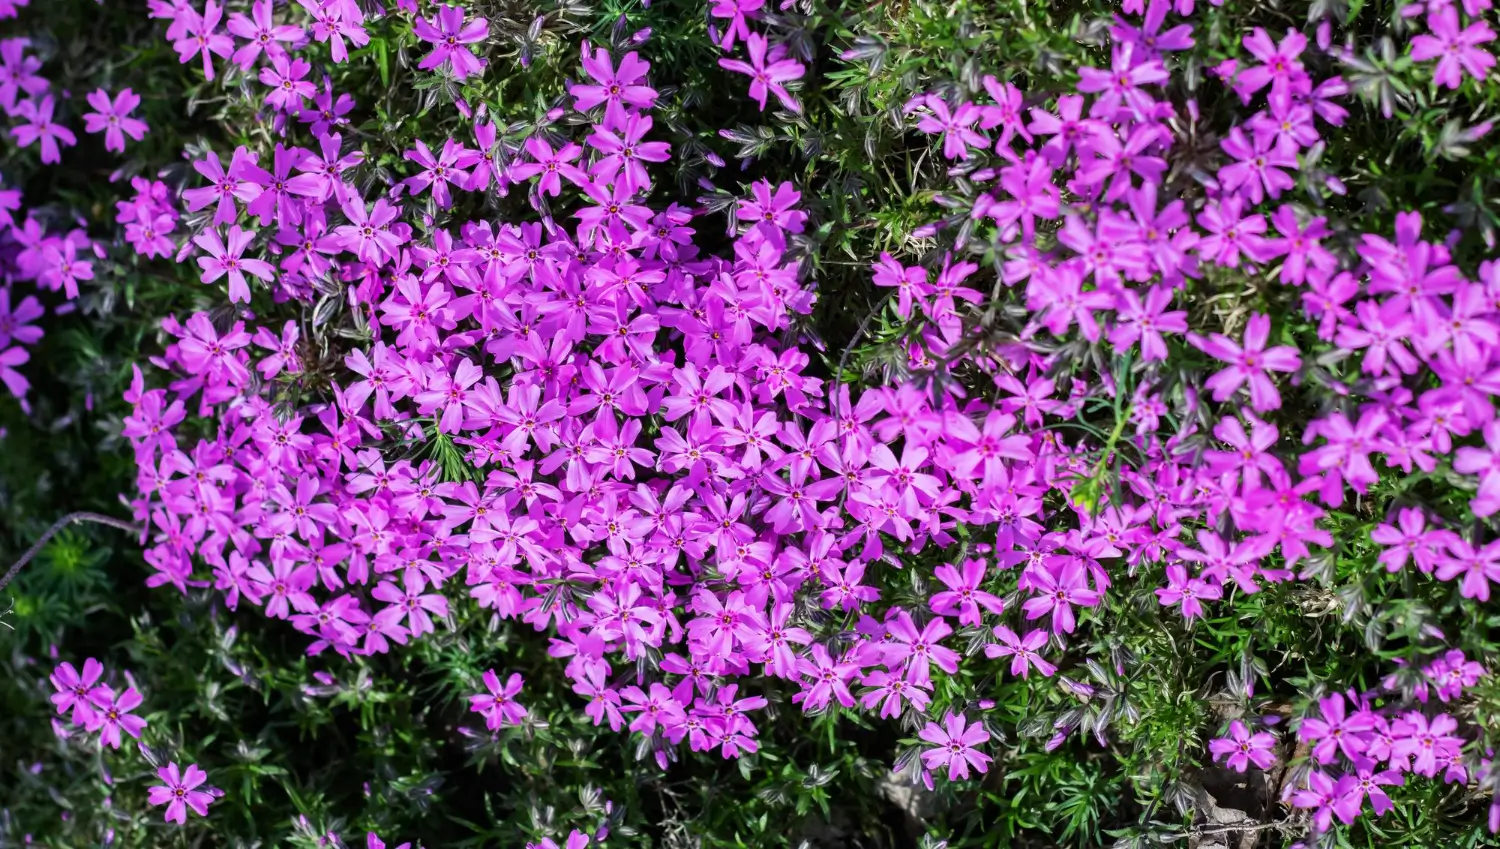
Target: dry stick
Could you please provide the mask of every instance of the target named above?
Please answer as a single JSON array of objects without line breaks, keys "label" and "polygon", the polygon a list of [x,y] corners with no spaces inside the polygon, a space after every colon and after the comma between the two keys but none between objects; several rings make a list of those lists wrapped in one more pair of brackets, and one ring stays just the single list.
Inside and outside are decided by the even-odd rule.
[{"label": "dry stick", "polygon": [[66,515],[59,519],[11,566],[0,580],[0,591],[3,591],[25,565],[37,555],[51,538],[69,524],[80,521],[85,521],[110,526],[133,533],[141,533],[141,528],[128,522],[105,515],[86,511],[78,511]]}]

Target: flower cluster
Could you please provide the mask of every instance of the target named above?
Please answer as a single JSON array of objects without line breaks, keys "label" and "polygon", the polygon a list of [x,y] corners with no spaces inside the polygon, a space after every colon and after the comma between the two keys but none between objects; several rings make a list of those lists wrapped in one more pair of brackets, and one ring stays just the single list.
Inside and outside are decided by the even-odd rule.
[{"label": "flower cluster", "polygon": [[104,673],[103,665],[95,658],[87,658],[81,673],[69,662],[61,662],[50,676],[50,680],[57,692],[51,698],[59,715],[68,715],[72,724],[83,728],[90,733],[98,733],[100,742],[115,749],[121,748],[122,732],[138,740],[148,721],[131,713],[143,703],[143,698],[133,684],[120,692],[99,682]]},{"label": "flower cluster", "polygon": [[[1094,686],[1067,677],[1081,663],[1103,684],[1110,673],[1083,653],[1094,624],[1136,583],[1175,627],[1193,628],[1230,602],[1317,575],[1335,547],[1331,514],[1396,478],[1450,469],[1472,486],[1471,516],[1499,513],[1500,262],[1464,263],[1455,237],[1430,238],[1418,211],[1401,211],[1391,232],[1355,232],[1326,205],[1347,189],[1310,165],[1349,116],[1335,63],[1355,60],[1327,34],[1248,32],[1198,95],[1184,96],[1175,54],[1195,47],[1192,2],[1130,2],[1108,29],[1108,63],[1079,69],[1076,88],[1054,95],[993,76],[912,98],[903,116],[951,168],[942,217],[913,234],[941,247],[917,264],[883,252],[868,271],[896,326],[891,381],[855,380],[815,339],[817,209],[793,183],[760,178],[737,193],[705,181],[698,206],[663,203],[658,179],[674,155],[650,61],[634,50],[585,44],[566,98],[533,123],[512,127],[461,101],[462,132],[416,140],[375,164],[353,147],[355,95],[311,80],[313,49],[340,63],[369,41],[367,10],[351,0],[254,1],[248,15],[153,2],[180,59],[254,88],[276,141],[194,157],[192,188],[137,177],[116,218],[138,258],[191,259],[229,308],[164,319],[162,354],[134,370],[123,428],[139,471],[130,509],[144,527],[150,585],[214,590],[228,609],[252,608],[301,632],[315,657],[383,654],[455,624],[459,611],[477,609],[541,632],[589,720],[628,736],[664,770],[687,750],[737,758],[759,750],[757,714],[781,695],[806,714],[855,710],[914,730],[921,779],[987,772],[995,737],[982,700],[958,698],[961,665],[1004,659],[1010,679],[1050,678],[1081,704],[1042,728],[1049,749],[1107,727]],[[1412,699],[1330,695],[1296,729],[1315,766],[1285,797],[1321,830],[1391,806],[1383,790],[1409,774],[1467,782],[1474,746],[1445,705],[1484,676],[1484,667],[1453,650],[1422,666]],[[1500,577],[1500,544],[1464,532],[1469,516],[1450,505],[1418,503],[1371,522],[1379,564],[1455,583],[1460,598],[1486,602]],[[714,40],[728,71],[750,77],[749,99],[802,112],[794,87],[812,61],[758,0],[716,0]],[[3,232],[19,246],[13,277],[74,298],[105,252],[81,230],[51,236],[6,196]],[[1487,78],[1493,35],[1474,5],[1432,4],[1408,51],[1445,88]],[[483,76],[489,21],[444,4],[430,18],[398,5],[430,52],[417,65],[453,84]],[[70,143],[22,40],[3,50],[16,141],[52,163]],[[117,748],[140,696],[101,689],[93,662],[54,673],[57,709]],[[17,396],[40,305],[29,296],[11,311],[10,281],[0,291],[0,377]],[[469,704],[495,735],[536,719],[518,700],[524,678],[486,671]],[[86,127],[117,153],[146,130],[131,90],[93,93]],[[1207,749],[1236,771],[1272,766],[1277,737],[1236,720]],[[150,796],[178,823],[210,802],[201,770],[168,765]],[[473,210],[510,192],[527,199],[534,217],[497,223]],[[1195,100],[1221,94],[1254,112],[1217,127]],[[1201,307],[1246,280],[1256,294],[1229,311]],[[715,209],[729,216],[725,237],[702,232]],[[1192,181],[1171,177],[1189,155]],[[913,592],[891,588],[906,568]]]}]

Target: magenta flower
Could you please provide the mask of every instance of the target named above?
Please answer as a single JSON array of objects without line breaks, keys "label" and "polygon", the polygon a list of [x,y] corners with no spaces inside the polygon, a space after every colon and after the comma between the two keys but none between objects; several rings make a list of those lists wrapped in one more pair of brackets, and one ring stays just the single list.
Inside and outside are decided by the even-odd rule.
[{"label": "magenta flower", "polygon": [[1283,169],[1296,169],[1298,165],[1295,143],[1285,140],[1256,136],[1253,142],[1236,126],[1220,144],[1221,148],[1236,161],[1221,168],[1217,174],[1225,191],[1242,191],[1251,203],[1258,204],[1267,196],[1274,199],[1295,185],[1293,178]]},{"label": "magenta flower", "polygon": [[909,681],[920,686],[930,686],[930,662],[949,674],[957,673],[959,655],[951,649],[939,645],[940,641],[952,633],[952,629],[942,617],[931,620],[919,631],[909,613],[903,610],[888,624],[890,640],[880,646],[884,662],[892,668],[901,664]]},{"label": "magenta flower", "polygon": [[121,730],[139,740],[142,730],[147,724],[146,720],[129,713],[143,702],[143,698],[133,686],[117,696],[104,688],[96,688],[89,697],[96,709],[93,722],[88,724],[89,730],[101,732],[101,742],[119,750],[122,741]]},{"label": "magenta flower", "polygon": [[444,142],[440,155],[435,157],[424,142],[417,140],[415,148],[404,153],[404,158],[417,163],[423,170],[416,175],[405,180],[404,185],[414,194],[431,187],[432,197],[440,208],[445,209],[453,205],[449,185],[466,190],[472,176],[465,169],[477,163],[481,158],[478,152],[466,147],[456,139],[450,138]]},{"label": "magenta flower", "polygon": [[0,109],[13,116],[20,96],[35,98],[46,93],[50,87],[49,81],[37,74],[43,64],[39,56],[27,56],[25,52],[31,41],[26,38],[9,38],[0,40]]},{"label": "magenta flower", "polygon": [[487,728],[497,730],[506,725],[519,725],[529,713],[524,706],[514,700],[524,685],[524,680],[520,673],[512,673],[502,687],[494,670],[488,670],[483,675],[483,680],[489,693],[470,696],[471,710],[484,716]]},{"label": "magenta flower", "polygon": [[1461,30],[1457,10],[1450,6],[1438,9],[1428,15],[1427,21],[1431,34],[1416,35],[1411,41],[1411,58],[1416,61],[1439,60],[1433,74],[1434,84],[1456,89],[1460,86],[1465,72],[1477,80],[1484,80],[1490,68],[1495,65],[1496,57],[1478,46],[1495,39],[1495,35],[1486,22],[1477,20]]},{"label": "magenta flower", "polygon": [[1298,729],[1298,735],[1301,742],[1313,744],[1312,755],[1321,763],[1330,764],[1339,753],[1352,760],[1361,756],[1367,747],[1365,735],[1375,727],[1371,714],[1363,709],[1347,716],[1343,696],[1336,693],[1318,701],[1319,715],[1305,718]]},{"label": "magenta flower", "polygon": [[30,323],[45,314],[45,310],[35,297],[27,295],[13,309],[11,303],[12,291],[10,287],[0,288],[0,348],[5,348],[12,340],[23,345],[34,345],[43,335],[43,329]]},{"label": "magenta flower", "polygon": [[80,259],[78,253],[79,245],[70,239],[45,247],[42,253],[43,265],[37,278],[38,285],[55,291],[61,288],[69,300],[77,298],[79,293],[78,281],[94,279],[92,260]]},{"label": "magenta flower", "polygon": [[508,171],[511,180],[518,182],[540,175],[538,191],[554,197],[560,196],[562,185],[561,178],[565,177],[575,185],[582,185],[590,181],[588,175],[575,164],[584,152],[581,146],[570,142],[555,151],[547,141],[533,135],[524,143],[524,149],[533,161],[513,164]]},{"label": "magenta flower", "polygon": [[14,368],[29,362],[30,354],[26,349],[18,347],[0,348],[0,383],[4,384],[12,395],[20,399],[24,399],[30,385],[28,380]]},{"label": "magenta flower", "polygon": [[1080,80],[1076,90],[1086,93],[1097,93],[1094,115],[1113,116],[1124,106],[1137,116],[1148,115],[1156,103],[1142,88],[1148,85],[1158,85],[1166,82],[1170,76],[1159,58],[1137,62],[1129,45],[1114,49],[1112,67],[1108,70],[1086,67],[1079,69]]},{"label": "magenta flower", "polygon": [[237,217],[236,200],[247,204],[260,196],[262,187],[244,178],[248,167],[255,164],[255,156],[242,146],[236,148],[228,168],[224,168],[216,152],[210,151],[204,159],[193,161],[194,170],[210,181],[212,185],[183,191],[183,199],[187,202],[189,210],[196,211],[217,202],[216,211],[211,223],[215,227],[233,223]]},{"label": "magenta flower", "polygon": [[295,46],[306,41],[305,32],[299,26],[274,24],[272,17],[273,7],[272,0],[254,0],[249,18],[238,12],[231,15],[226,27],[232,35],[245,39],[247,43],[236,49],[230,58],[233,63],[243,70],[249,70],[263,53],[272,60],[287,58],[285,44]]},{"label": "magenta flower", "polygon": [[1223,594],[1222,588],[1196,577],[1190,577],[1185,568],[1177,563],[1166,566],[1167,587],[1154,590],[1161,606],[1170,606],[1180,603],[1183,617],[1188,620],[1204,616],[1204,611],[1202,605],[1203,601],[1221,599]]},{"label": "magenta flower", "polygon": [[1230,726],[1230,734],[1226,737],[1213,739],[1209,743],[1209,750],[1216,761],[1224,756],[1229,755],[1225,763],[1229,768],[1242,773],[1252,764],[1257,768],[1263,770],[1268,769],[1275,761],[1274,749],[1276,745],[1276,738],[1268,732],[1258,732],[1252,735],[1243,721],[1233,720]]},{"label": "magenta flower", "polygon": [[462,80],[471,75],[481,73],[487,61],[476,56],[468,45],[484,41],[488,36],[488,22],[482,17],[464,25],[464,8],[446,5],[439,8],[437,16],[431,20],[419,18],[413,23],[413,31],[420,39],[434,45],[433,49],[418,65],[426,71],[449,65],[456,79]]},{"label": "magenta flower", "polygon": [[1076,627],[1073,606],[1095,607],[1100,601],[1100,593],[1089,587],[1088,576],[1082,563],[1076,559],[1071,559],[1055,574],[1050,567],[1043,566],[1029,572],[1032,579],[1032,589],[1037,595],[1022,604],[1027,620],[1033,620],[1052,613],[1052,630],[1057,633],[1072,633]]},{"label": "magenta flower", "polygon": [[21,102],[14,114],[26,122],[10,128],[18,147],[26,147],[39,142],[42,164],[55,164],[61,161],[61,147],[70,147],[76,145],[76,137],[71,130],[53,121],[55,102],[49,93],[38,100]]},{"label": "magenta flower", "polygon": [[89,726],[95,721],[96,713],[94,705],[97,696],[109,696],[109,688],[97,684],[104,671],[101,663],[93,658],[87,658],[84,663],[82,675],[70,662],[61,662],[48,678],[58,692],[50,697],[59,715],[72,711],[72,722],[84,726]]},{"label": "magenta flower", "polygon": [[1213,399],[1220,402],[1226,401],[1241,387],[1248,383],[1252,408],[1258,412],[1278,409],[1281,404],[1280,395],[1270,377],[1269,372],[1296,372],[1301,364],[1297,348],[1290,346],[1278,346],[1267,349],[1271,327],[1270,316],[1257,313],[1251,315],[1245,330],[1243,347],[1222,334],[1216,333],[1206,338],[1190,332],[1187,337],[1189,343],[1216,359],[1230,363],[1230,367],[1217,372],[1206,381],[1205,387],[1211,390]]},{"label": "magenta flower", "polygon": [[193,60],[194,56],[201,56],[205,78],[211,81],[215,78],[213,55],[229,59],[234,51],[233,38],[216,30],[222,18],[222,7],[213,0],[207,0],[205,10],[201,16],[184,5],[181,18],[186,24],[185,33],[174,42],[173,47],[178,52],[180,63],[185,64]]},{"label": "magenta flower", "polygon": [[[1324,475],[1321,496],[1326,503],[1336,507],[1343,502],[1343,484],[1346,480],[1361,495],[1380,478],[1368,459],[1370,453],[1382,450],[1385,441],[1379,436],[1388,421],[1387,413],[1378,409],[1365,409],[1356,426],[1340,411],[1311,424],[1305,432],[1305,438],[1310,440],[1321,434],[1327,444],[1302,455],[1298,469],[1301,474],[1313,474],[1321,471]],[[1500,489],[1500,479],[1496,483]]]},{"label": "magenta flower", "polygon": [[921,108],[928,110],[917,125],[921,132],[932,134],[941,134],[943,142],[942,154],[946,159],[968,160],[970,146],[985,150],[989,148],[989,139],[973,127],[982,115],[979,106],[966,102],[951,110],[946,102],[939,97],[928,95],[921,102]]},{"label": "magenta flower", "polygon": [[87,99],[95,111],[84,115],[86,133],[105,132],[105,149],[117,153],[125,150],[125,136],[139,142],[149,128],[144,121],[129,116],[142,99],[128,88],[121,91],[112,101],[106,91],[101,88],[89,94]]},{"label": "magenta flower", "polygon": [[999,597],[979,589],[986,576],[986,565],[984,559],[972,558],[965,561],[961,573],[950,564],[940,564],[933,573],[949,589],[931,596],[928,604],[934,612],[943,615],[952,615],[956,612],[961,625],[979,625],[981,621],[981,608],[997,615],[1003,612],[1003,603]]},{"label": "magenta flower", "polygon": [[947,713],[941,725],[931,722],[918,732],[919,738],[934,746],[922,753],[921,758],[925,767],[930,770],[947,766],[949,781],[968,779],[970,767],[980,774],[987,772],[992,759],[975,748],[991,740],[989,732],[979,723],[969,724],[961,714]]},{"label": "magenta flower", "polygon": [[848,687],[848,681],[859,673],[857,664],[838,661],[831,657],[826,647],[821,644],[814,644],[808,655],[797,659],[797,670],[806,680],[803,691],[793,696],[793,703],[801,703],[806,713],[823,709],[834,699],[845,708],[853,707],[855,700]]},{"label": "magenta flower", "polygon": [[1180,334],[1188,331],[1185,311],[1167,309],[1171,304],[1173,292],[1169,287],[1159,285],[1151,288],[1143,301],[1136,291],[1127,288],[1120,292],[1121,302],[1117,308],[1118,322],[1109,337],[1110,343],[1118,347],[1127,347],[1139,340],[1141,344],[1142,359],[1146,361],[1161,361],[1167,359],[1168,352],[1163,334],[1167,333]]},{"label": "magenta flower", "polygon": [[802,233],[807,214],[797,209],[802,196],[790,182],[783,182],[773,189],[769,181],[760,180],[751,185],[752,199],[739,201],[736,211],[736,218],[751,227],[761,222],[791,233]]},{"label": "magenta flower", "polygon": [[313,38],[320,43],[328,42],[333,62],[342,63],[348,60],[348,48],[345,38],[356,47],[363,47],[369,43],[369,35],[362,26],[363,14],[357,3],[340,0],[298,0],[299,4],[313,17]]},{"label": "magenta flower", "polygon": [[748,20],[753,18],[764,6],[766,0],[712,0],[713,4],[710,9],[710,16],[717,18],[728,18],[729,22],[720,38],[719,45],[724,51],[732,51],[737,39],[748,39],[752,33],[748,25]]},{"label": "magenta flower", "polygon": [[171,763],[158,769],[158,776],[163,784],[149,788],[148,801],[153,806],[166,804],[165,820],[185,824],[188,808],[200,816],[206,816],[209,804],[214,800],[213,794],[195,789],[202,785],[207,779],[207,774],[195,764],[180,772],[177,763]]},{"label": "magenta flower", "polygon": [[306,78],[312,67],[307,61],[299,57],[289,59],[285,54],[276,54],[271,57],[271,66],[262,68],[259,74],[259,80],[271,88],[265,98],[266,105],[289,112],[300,110],[307,99],[316,95],[316,86]]},{"label": "magenta flower", "polygon": [[992,632],[996,638],[1000,640],[1000,644],[989,644],[984,647],[985,655],[990,658],[1011,656],[1010,675],[1025,678],[1029,677],[1029,672],[1034,668],[1044,676],[1050,676],[1056,672],[1056,667],[1042,658],[1038,652],[1049,640],[1047,630],[1035,629],[1029,632],[1023,637],[1019,637],[1008,627],[1001,625],[994,628]]},{"label": "magenta flower", "polygon": [[1230,268],[1239,268],[1242,258],[1258,263],[1267,253],[1267,240],[1261,236],[1268,228],[1262,216],[1244,211],[1244,199],[1237,194],[1229,196],[1218,202],[1211,201],[1199,215],[1197,220],[1209,234],[1197,242],[1196,249],[1200,257]]},{"label": "magenta flower", "polygon": [[651,182],[644,162],[666,162],[670,157],[670,145],[665,142],[643,142],[644,135],[653,128],[653,119],[645,115],[631,114],[621,127],[613,128],[607,123],[597,127],[586,142],[606,155],[593,166],[590,177],[601,184],[610,184],[618,179],[627,191],[634,192],[649,189]]},{"label": "magenta flower", "polygon": [[792,59],[785,58],[786,48],[780,45],[770,48],[765,37],[758,33],[751,33],[746,41],[750,57],[749,63],[738,60],[720,59],[719,65],[728,70],[751,76],[750,95],[759,105],[761,110],[765,110],[768,94],[774,94],[787,110],[796,113],[801,111],[800,105],[789,91],[785,88],[784,84],[801,78],[805,72],[804,66]]},{"label": "magenta flower", "polygon": [[607,50],[598,47],[592,57],[585,55],[582,61],[585,72],[594,80],[594,84],[572,84],[568,91],[575,99],[574,109],[583,113],[602,104],[606,107],[606,121],[614,126],[624,123],[627,106],[637,109],[650,109],[655,102],[658,93],[643,82],[651,64],[640,59],[637,53],[631,52],[622,57],[617,71]]},{"label": "magenta flower", "polygon": [[1263,29],[1256,27],[1252,33],[1243,39],[1244,46],[1260,63],[1240,70],[1234,80],[1234,88],[1247,103],[1251,95],[1268,85],[1272,87],[1272,95],[1285,96],[1294,86],[1307,78],[1299,58],[1307,43],[1306,37],[1300,33],[1290,29],[1279,44],[1275,43]]},{"label": "magenta flower", "polygon": [[247,303],[250,299],[250,289],[244,274],[250,274],[266,282],[274,280],[274,267],[264,260],[243,257],[243,251],[255,237],[256,231],[244,231],[237,225],[232,225],[223,238],[214,230],[206,230],[194,238],[193,242],[208,253],[209,257],[199,257],[196,261],[203,270],[201,281],[210,284],[227,275],[229,299],[233,303]]}]

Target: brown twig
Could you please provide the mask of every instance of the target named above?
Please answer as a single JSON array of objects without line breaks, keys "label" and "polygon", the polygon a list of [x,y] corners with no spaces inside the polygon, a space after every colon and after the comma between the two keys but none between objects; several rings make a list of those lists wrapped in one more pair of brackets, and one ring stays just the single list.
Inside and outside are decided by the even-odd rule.
[{"label": "brown twig", "polygon": [[39,553],[50,539],[68,525],[75,522],[84,521],[105,525],[134,533],[141,533],[141,527],[106,515],[85,511],[77,511],[66,515],[54,522],[18,560],[12,564],[0,580],[0,591],[4,590],[26,564]]}]

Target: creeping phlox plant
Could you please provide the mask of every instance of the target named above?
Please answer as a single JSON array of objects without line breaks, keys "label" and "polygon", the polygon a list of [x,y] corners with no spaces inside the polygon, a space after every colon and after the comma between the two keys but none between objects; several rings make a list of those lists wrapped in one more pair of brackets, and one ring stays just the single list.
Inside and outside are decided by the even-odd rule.
[{"label": "creeping phlox plant", "polygon": [[[1343,4],[1316,3],[1306,22],[1271,13],[1240,32],[1199,26],[1193,0],[1129,0],[1088,33],[1095,64],[1034,69],[972,64],[890,110],[948,182],[915,198],[926,221],[897,243],[855,258],[875,306],[836,340],[818,332],[829,304],[827,204],[801,178],[742,152],[754,179],[727,189],[721,157],[663,115],[679,81],[660,77],[649,30],[580,43],[575,77],[560,83],[533,121],[510,122],[487,80],[526,72],[534,44],[499,62],[484,7],[346,1],[230,4],[152,1],[158,34],[205,85],[253,105],[229,144],[188,148],[189,169],[131,177],[112,244],[89,237],[109,221],[45,228],[13,189],[0,194],[0,223],[14,247],[0,301],[0,379],[24,406],[44,309],[29,287],[62,294],[62,313],[108,264],[162,260],[196,269],[204,308],[163,316],[161,349],[133,368],[122,429],[138,473],[128,502],[154,586],[213,597],[224,610],[286,621],[331,680],[370,657],[416,650],[441,632],[514,623],[538,634],[588,722],[628,737],[643,766],[755,756],[777,710],[901,730],[887,767],[924,788],[988,777],[1016,734],[1051,750],[1108,751],[1152,722],[1135,681],[1233,622],[1302,603],[1358,552],[1374,553],[1343,602],[1388,661],[1378,680],[1287,680],[1243,641],[1213,663],[1230,674],[1212,712],[1185,714],[1213,739],[1175,728],[1176,759],[1271,777],[1267,826],[1323,846],[1360,818],[1389,814],[1395,786],[1454,784],[1491,832],[1500,831],[1500,773],[1481,707],[1500,553],[1490,520],[1500,509],[1500,274],[1486,230],[1429,205],[1363,217],[1335,163],[1346,124],[1414,98],[1452,119],[1441,145],[1484,145],[1495,95],[1489,0],[1401,6],[1374,59]],[[813,135],[804,92],[830,73],[875,75],[890,56],[880,37],[845,33],[832,56],[805,37],[821,6],[714,0],[704,38],[750,114]],[[388,75],[393,32],[404,32],[446,130],[397,143],[356,124],[369,98],[335,86],[327,67],[368,62]],[[76,143],[26,38],[0,44],[0,95],[15,143],[50,164]],[[102,665],[54,670],[57,735],[91,734],[112,749],[155,728],[133,714],[151,693],[101,685]],[[546,727],[521,673],[496,666],[470,682],[471,737],[494,740]],[[140,743],[157,779],[147,798],[179,825],[236,792]],[[127,88],[92,92],[83,128],[119,154],[157,130],[132,116],[142,96]],[[1123,846],[1168,835],[1161,785]],[[1375,580],[1399,582],[1411,604],[1375,613],[1359,590]],[[1150,627],[1160,658],[1126,646],[1115,629]],[[1028,711],[997,710],[995,688],[1026,688]],[[767,140],[740,126],[722,136],[753,149]],[[614,814],[567,849],[606,839]],[[1428,89],[1391,81],[1397,64]],[[675,167],[706,175],[674,188]]]}]

